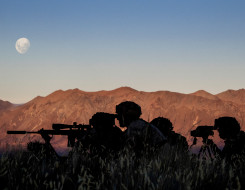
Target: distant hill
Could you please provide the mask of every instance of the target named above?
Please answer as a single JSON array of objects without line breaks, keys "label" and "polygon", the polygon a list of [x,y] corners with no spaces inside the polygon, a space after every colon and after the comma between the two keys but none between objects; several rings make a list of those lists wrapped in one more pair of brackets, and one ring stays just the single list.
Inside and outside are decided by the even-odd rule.
[{"label": "distant hill", "polygon": [[0,100],[0,112],[5,111],[9,109],[14,106],[13,104],[7,101],[4,101]]},{"label": "distant hill", "polygon": [[224,92],[217,94],[216,96],[223,100],[228,101],[229,101],[239,104],[245,104],[245,89],[241,89],[239,90],[228,90]]},{"label": "distant hill", "polygon": [[217,100],[220,99],[216,96],[203,90],[198,90],[200,91],[197,91],[193,93],[189,94],[192,95],[199,96],[204,98],[213,100]]},{"label": "distant hill", "polygon": [[[78,123],[88,123],[93,114],[97,112],[104,112],[115,113],[115,106],[124,101],[133,101],[140,105],[142,109],[142,118],[149,122],[156,117],[161,116],[168,118],[172,121],[175,131],[187,137],[190,144],[191,141],[190,131],[194,129],[199,125],[214,125],[214,119],[223,116],[229,116],[236,117],[244,130],[245,128],[245,103],[244,105],[245,90],[241,90],[221,93],[216,96],[204,91],[200,91],[190,94],[184,94],[166,91],[148,92],[138,91],[128,87],[122,87],[111,91],[86,92],[76,89],[64,91],[60,90],[56,91],[45,97],[37,97],[27,103],[3,112],[0,116],[0,142],[6,142],[12,140],[13,135],[6,136],[6,130],[23,130],[34,131],[42,128],[47,129],[51,128],[52,123],[62,123],[71,124],[75,121]],[[24,137],[18,136],[17,142],[26,142],[29,140],[27,136]],[[66,143],[63,139],[61,144],[65,145]],[[218,142],[218,138],[214,139]]]}]

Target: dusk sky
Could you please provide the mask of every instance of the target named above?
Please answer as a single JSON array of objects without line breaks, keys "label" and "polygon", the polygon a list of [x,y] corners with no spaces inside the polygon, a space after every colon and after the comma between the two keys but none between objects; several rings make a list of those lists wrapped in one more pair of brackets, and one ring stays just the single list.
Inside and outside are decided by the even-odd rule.
[{"label": "dusk sky", "polygon": [[[38,1],[28,0],[0,0],[0,99],[16,103],[24,103],[38,96],[45,96],[59,89],[64,90],[78,88],[85,91],[111,90],[123,86],[128,86],[137,90],[148,91],[166,90],[183,93],[191,93],[201,89],[216,94],[229,89],[237,90],[245,87],[245,0],[239,0],[177,0],[82,0],[78,1],[58,0],[42,0]],[[24,54],[18,53],[15,48],[16,41],[23,37],[29,39],[31,48]]]}]

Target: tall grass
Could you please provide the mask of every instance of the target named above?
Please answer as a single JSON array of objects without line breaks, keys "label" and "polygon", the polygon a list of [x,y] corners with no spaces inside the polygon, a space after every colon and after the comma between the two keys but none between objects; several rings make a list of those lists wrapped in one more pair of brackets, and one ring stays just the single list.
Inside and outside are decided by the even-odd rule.
[{"label": "tall grass", "polygon": [[205,160],[199,159],[194,155],[182,152],[173,147],[164,146],[157,151],[148,153],[142,151],[140,155],[129,149],[125,148],[116,155],[108,153],[101,156],[81,150],[73,150],[70,154],[67,159],[63,159],[47,158],[45,154],[39,154],[38,157],[34,154],[26,151],[6,152],[0,157],[0,189],[56,189],[109,189],[116,190],[137,189],[141,190],[162,189],[218,189],[243,189],[245,180],[245,164],[243,156],[237,157],[236,161],[231,165],[217,159],[212,160]]}]

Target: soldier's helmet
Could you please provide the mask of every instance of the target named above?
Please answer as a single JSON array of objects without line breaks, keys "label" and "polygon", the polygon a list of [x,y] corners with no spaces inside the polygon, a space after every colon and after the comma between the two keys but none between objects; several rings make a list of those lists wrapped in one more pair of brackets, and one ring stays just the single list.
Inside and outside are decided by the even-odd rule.
[{"label": "soldier's helmet", "polygon": [[166,118],[162,117],[158,117],[154,119],[150,122],[150,123],[157,127],[164,135],[168,135],[169,132],[173,130],[173,126],[170,120]]},{"label": "soldier's helmet", "polygon": [[215,122],[214,126],[219,132],[219,134],[220,138],[225,139],[230,138],[235,136],[239,133],[240,129],[240,125],[236,119],[237,118],[231,117],[221,117],[217,119],[215,119]]},{"label": "soldier's helmet", "polygon": [[142,114],[140,106],[134,102],[130,101],[126,101],[121,103],[116,106],[116,112],[118,115],[118,119],[121,127],[127,126],[131,121],[139,119],[140,115]]},{"label": "soldier's helmet", "polygon": [[98,112],[94,114],[90,120],[89,123],[91,125],[96,129],[98,130],[103,128],[103,130],[105,130],[109,129],[115,125],[115,119],[116,115],[114,114],[106,113],[102,112]]}]

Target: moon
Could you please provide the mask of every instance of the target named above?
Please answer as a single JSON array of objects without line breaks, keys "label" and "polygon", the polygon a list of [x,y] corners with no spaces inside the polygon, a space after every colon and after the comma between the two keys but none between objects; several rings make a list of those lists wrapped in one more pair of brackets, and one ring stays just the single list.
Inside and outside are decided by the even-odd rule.
[{"label": "moon", "polygon": [[25,54],[28,50],[30,46],[30,41],[26,38],[19,38],[16,42],[15,47],[18,53],[23,54]]}]

